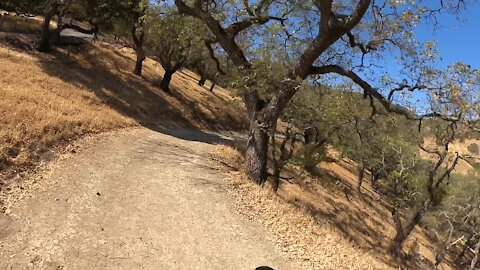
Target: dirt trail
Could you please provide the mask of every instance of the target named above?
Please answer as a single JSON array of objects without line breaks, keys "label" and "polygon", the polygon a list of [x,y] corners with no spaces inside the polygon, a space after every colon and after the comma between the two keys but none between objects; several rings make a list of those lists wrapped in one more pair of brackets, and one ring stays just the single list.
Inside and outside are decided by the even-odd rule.
[{"label": "dirt trail", "polygon": [[260,225],[247,221],[233,210],[233,203],[225,190],[224,176],[207,157],[210,150],[221,138],[203,133],[184,132],[168,135],[144,129],[139,129],[118,135],[97,140],[74,154],[51,165],[47,176],[22,193],[26,198],[11,202],[5,214],[0,214],[0,269],[222,269],[249,270],[264,265],[277,269],[297,269],[282,258]]}]

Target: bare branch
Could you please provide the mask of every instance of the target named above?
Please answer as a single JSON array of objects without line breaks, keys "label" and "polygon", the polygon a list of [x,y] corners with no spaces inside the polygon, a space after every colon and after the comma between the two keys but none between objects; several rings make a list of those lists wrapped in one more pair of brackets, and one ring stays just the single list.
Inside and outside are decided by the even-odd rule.
[{"label": "bare branch", "polygon": [[342,76],[349,78],[363,89],[367,95],[372,97],[378,100],[387,111],[403,115],[408,119],[417,120],[420,118],[405,107],[392,103],[388,100],[373,87],[354,72],[350,70],[347,70],[340,66],[336,65],[325,65],[327,66],[316,67],[312,67],[309,74],[324,74],[335,73]]}]

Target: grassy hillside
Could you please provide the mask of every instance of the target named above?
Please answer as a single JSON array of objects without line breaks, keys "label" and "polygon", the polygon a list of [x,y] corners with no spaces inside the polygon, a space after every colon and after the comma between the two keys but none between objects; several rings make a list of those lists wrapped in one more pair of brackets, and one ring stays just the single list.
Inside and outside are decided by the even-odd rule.
[{"label": "grassy hillside", "polygon": [[[132,50],[115,48],[108,45],[86,44],[81,47],[59,48],[52,54],[39,54],[33,48],[34,38],[28,35],[0,33],[0,128],[0,175],[21,170],[51,156],[52,149],[84,135],[141,125],[161,132],[168,128],[187,128],[217,130],[241,130],[247,128],[247,120],[240,101],[228,90],[217,87],[213,93],[209,92],[209,83],[204,87],[197,86],[198,76],[188,70],[184,70],[175,75],[172,84],[172,94],[164,94],[155,86],[164,74],[161,66],[150,58],[145,61],[143,78],[131,75],[134,65],[134,54]],[[264,191],[247,181],[239,180],[232,181],[238,195],[238,208],[248,216],[263,223],[273,234],[290,256],[305,263],[305,268],[344,269],[347,264],[353,269],[388,269],[397,267],[397,263],[387,255],[389,240],[395,233],[389,203],[369,186],[369,181],[365,180],[363,196],[359,196],[355,189],[356,184],[355,165],[344,159],[336,162],[322,163],[324,175],[315,178],[291,169],[292,183],[284,182],[278,196],[264,196]],[[426,232],[418,228],[406,247],[416,254],[420,254],[431,262],[434,260],[434,249]],[[233,161],[225,161],[235,167],[241,162],[241,157],[231,149],[222,149],[216,158],[228,158],[231,154]],[[469,140],[455,144],[459,152],[465,153],[467,146],[479,141]],[[462,163],[459,170],[467,172],[472,168]],[[444,269],[451,269],[449,265],[443,264]]]},{"label": "grassy hillside", "polygon": [[[292,258],[303,262],[305,269],[429,269],[434,262],[436,253],[435,232],[424,227],[417,227],[403,249],[408,255],[406,261],[391,257],[388,248],[396,232],[392,216],[392,206],[389,198],[377,190],[373,189],[368,174],[364,179],[361,195],[357,191],[357,164],[345,157],[331,162],[321,162],[318,175],[310,175],[297,166],[289,166],[283,174],[289,179],[283,180],[277,195],[269,194],[268,188],[264,190],[253,184],[241,173],[231,170],[232,192],[237,195],[239,210],[249,218],[260,221],[276,238],[285,252]],[[228,165],[227,169],[238,168],[241,172],[242,154],[239,150],[219,145],[212,155]],[[451,263],[452,258],[448,257],[438,269],[459,269]]]},{"label": "grassy hillside", "polygon": [[207,86],[201,87],[197,85],[198,75],[185,70],[175,75],[172,84],[173,94],[169,95],[160,91],[155,85],[161,78],[163,71],[160,65],[148,58],[145,62],[145,72],[142,78],[131,75],[134,65],[134,54],[130,49],[115,50],[107,46],[86,44],[81,47],[59,49],[51,55],[39,54],[32,47],[34,40],[32,36],[15,34],[0,34],[0,130],[0,172],[4,173],[9,170],[15,170],[33,164],[37,161],[48,157],[51,148],[86,134],[139,125],[158,130],[171,127],[182,127],[217,130],[222,129],[241,129],[246,127],[245,115],[239,109],[240,103],[226,90],[217,87],[213,93],[209,92]]}]

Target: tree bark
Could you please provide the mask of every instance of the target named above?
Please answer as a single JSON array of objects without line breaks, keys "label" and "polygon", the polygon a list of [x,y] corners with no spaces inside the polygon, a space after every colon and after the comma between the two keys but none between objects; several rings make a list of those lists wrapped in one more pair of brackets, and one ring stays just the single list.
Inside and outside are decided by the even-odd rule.
[{"label": "tree bark", "polygon": [[134,47],[136,54],[136,63],[135,67],[134,72],[135,75],[140,76],[142,75],[143,63],[144,59],[146,58],[145,53],[143,46],[144,36],[144,30],[143,28],[144,24],[144,20],[142,19],[138,20],[138,23],[135,23],[132,27],[131,32],[132,38],[134,42]]},{"label": "tree bark", "polygon": [[[271,188],[274,193],[277,193],[279,188],[280,182],[280,175],[282,168],[281,168],[276,160],[274,160],[273,163],[274,163],[273,174],[273,178],[271,182]],[[272,149],[272,151],[275,151],[275,149]],[[273,139],[275,139],[274,137]]]},{"label": "tree bark", "polygon": [[[243,95],[243,100],[246,106],[250,121],[249,135],[247,143],[247,148],[245,158],[245,166],[246,174],[251,180],[260,185],[263,185],[267,179],[267,169],[268,149],[269,129],[268,127],[261,118],[266,102],[261,99],[257,91],[252,91]],[[272,123],[270,129],[274,128]]]},{"label": "tree bark", "polygon": [[213,81],[211,86],[209,90],[210,92],[214,92],[213,91],[216,85],[216,83],[217,82]]},{"label": "tree bark", "polygon": [[201,77],[198,83],[198,85],[203,86],[205,85],[207,78],[208,77],[204,74],[201,74]]},{"label": "tree bark", "polygon": [[255,119],[251,123],[250,132],[247,145],[246,158],[246,174],[255,182],[260,185],[263,185],[267,179],[267,166],[268,140],[269,136],[267,131],[263,129]]},{"label": "tree bark", "polygon": [[143,48],[139,47],[135,49],[136,53],[136,62],[134,71],[134,75],[141,76],[142,74],[143,65],[143,61],[146,59],[145,54]]},{"label": "tree bark", "polygon": [[160,84],[160,87],[164,92],[169,93],[171,92],[169,87],[172,77],[175,72],[175,70],[165,70],[165,73]]},{"label": "tree bark", "polygon": [[361,161],[358,165],[358,182],[357,189],[358,193],[361,193],[361,190],[365,173],[365,169],[363,161]]}]

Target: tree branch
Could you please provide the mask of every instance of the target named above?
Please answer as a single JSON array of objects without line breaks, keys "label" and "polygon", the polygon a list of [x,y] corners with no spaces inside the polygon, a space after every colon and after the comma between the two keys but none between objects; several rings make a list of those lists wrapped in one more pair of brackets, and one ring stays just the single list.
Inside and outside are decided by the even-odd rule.
[{"label": "tree branch", "polygon": [[215,55],[215,53],[212,47],[212,44],[216,43],[216,40],[210,40],[206,39],[204,42],[209,52],[210,56],[211,59],[215,62],[217,70],[220,74],[224,75],[226,74],[221,67],[220,61],[219,60]]},{"label": "tree branch", "polygon": [[347,70],[340,66],[336,65],[326,65],[319,67],[311,67],[310,74],[325,74],[334,73],[348,78],[361,87],[367,95],[372,97],[378,100],[387,111],[399,114],[404,115],[407,119],[418,120],[418,116],[411,111],[404,107],[396,104],[394,104],[389,101],[373,87],[354,72],[350,70]]}]

